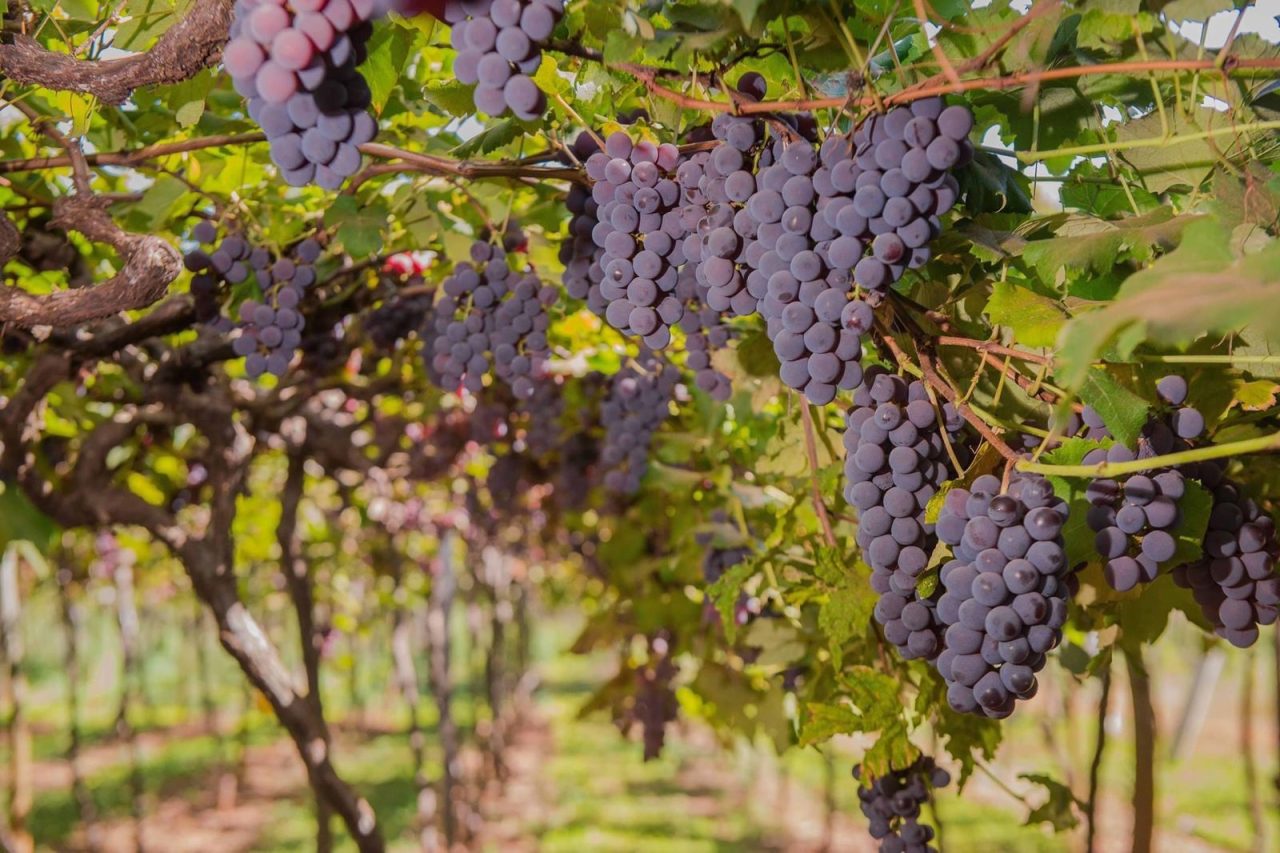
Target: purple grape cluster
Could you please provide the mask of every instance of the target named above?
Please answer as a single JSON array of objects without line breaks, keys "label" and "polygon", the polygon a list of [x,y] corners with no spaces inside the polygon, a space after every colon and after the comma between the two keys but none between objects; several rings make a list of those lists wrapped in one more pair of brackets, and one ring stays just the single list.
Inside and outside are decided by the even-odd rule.
[{"label": "purple grape cluster", "polygon": [[[592,233],[598,222],[598,206],[589,187],[574,182],[570,187],[565,201],[570,214],[567,238],[559,248],[559,258],[565,267],[562,280],[568,293],[572,298],[586,301],[590,310],[602,317],[607,305],[599,288],[604,274],[600,262],[605,250],[595,245]],[[598,150],[593,138],[583,132],[575,143],[575,149],[582,147],[583,139],[589,146],[587,157]]]},{"label": "purple grape cluster", "polygon": [[[763,148],[766,126],[763,119],[719,114],[710,124],[711,137],[719,143],[709,151],[698,152],[685,159],[677,169],[677,179],[683,193],[682,221],[688,233],[684,240],[684,255],[694,267],[699,285],[706,290],[706,302],[714,310],[735,316],[747,316],[758,311],[758,300],[764,296],[764,281],[758,281],[755,289],[749,287],[751,260],[761,251],[752,248],[756,241],[757,223],[744,206],[756,190],[756,163],[763,152],[767,162],[772,153]],[[759,100],[765,93],[765,81],[760,74],[748,73],[738,81],[738,92],[749,100]]]},{"label": "purple grape cluster", "polygon": [[546,333],[551,321],[546,309],[558,299],[555,288],[542,284],[533,272],[520,273],[509,264],[510,254],[482,240],[471,244],[470,260],[458,264],[443,284],[427,322],[426,337],[430,340],[428,362],[434,380],[445,390],[464,388],[474,394],[480,393],[489,370],[509,385],[517,399],[528,400],[536,391],[536,379],[542,375],[550,351]]},{"label": "purple grape cluster", "polygon": [[806,140],[773,143],[771,164],[762,166],[757,173],[757,190],[747,202],[746,210],[757,223],[757,260],[755,281],[766,281],[766,294],[758,306],[781,366],[780,376],[785,384],[802,392],[811,403],[821,405],[831,402],[839,390],[853,390],[863,383],[862,337],[874,321],[871,304],[855,297],[848,273],[828,266],[826,245],[837,233],[815,212],[816,194],[813,179],[819,162],[814,146]]},{"label": "purple grape cluster", "polygon": [[848,412],[843,442],[845,449],[845,500],[859,511],[857,542],[872,569],[871,584],[880,596],[874,612],[887,640],[897,647],[906,659],[935,657],[942,646],[932,601],[917,595],[917,580],[927,566],[935,543],[932,525],[925,522],[925,508],[949,474],[943,428],[956,435],[964,423],[948,403],[942,415],[943,426],[922,382],[908,382],[876,366],[867,371],[868,383],[855,392],[855,406]]},{"label": "purple grape cluster", "polygon": [[939,538],[953,548],[954,558],[943,566],[938,578],[944,591],[934,611],[945,629],[944,647],[935,664],[947,684],[948,703],[955,711],[1002,719],[1012,713],[1016,699],[1028,699],[1037,693],[1036,673],[1044,666],[1046,654],[1060,643],[1074,576],[1069,574],[1062,533],[1068,510],[1065,502],[1055,497],[1051,484],[1041,476],[1015,475],[1004,493],[998,478],[983,474],[967,489],[956,488],[947,494],[935,529]]},{"label": "purple grape cluster", "polygon": [[606,322],[623,333],[640,337],[649,349],[664,349],[671,341],[670,328],[680,322],[685,308],[675,294],[679,268],[685,260],[681,243],[684,231],[680,215],[680,189],[673,177],[680,156],[677,147],[668,143],[660,145],[644,140],[634,142],[625,132],[617,131],[605,139],[605,150],[591,155],[586,162],[587,175],[594,181],[592,191],[599,217],[591,235],[596,246],[603,250],[600,260],[602,275],[600,289]]},{"label": "purple grape cluster", "polygon": [[643,350],[636,362],[627,364],[614,375],[608,395],[601,407],[601,420],[604,430],[600,459],[605,469],[603,484],[608,491],[616,494],[631,495],[639,491],[642,479],[647,470],[652,435],[667,418],[678,382],[678,373],[666,362],[650,351]]},{"label": "purple grape cluster", "polygon": [[708,297],[706,289],[700,286],[692,266],[687,264],[679,270],[675,295],[684,308],[679,327],[684,332],[687,351],[686,366],[695,373],[695,386],[719,402],[727,401],[733,392],[730,378],[712,365],[712,353],[727,346],[731,332],[718,311],[706,304]]},{"label": "purple grape cluster", "polygon": [[542,457],[553,452],[563,439],[562,421],[565,410],[563,384],[556,376],[548,374],[540,377],[534,381],[533,393],[524,400],[517,413],[521,427],[520,442],[533,456]]},{"label": "purple grape cluster", "polygon": [[305,320],[299,306],[307,289],[317,280],[313,265],[320,255],[321,247],[314,239],[303,240],[294,247],[290,257],[277,258],[266,248],[252,246],[242,235],[233,233],[218,242],[218,228],[210,221],[202,221],[193,230],[192,237],[200,245],[185,254],[184,263],[194,274],[190,288],[196,305],[197,319],[221,333],[230,333],[236,326],[220,312],[217,297],[219,284],[238,285],[253,277],[260,294],[259,299],[246,299],[240,304],[238,312],[240,334],[231,342],[235,355],[245,357],[245,373],[254,380],[267,372],[277,377],[284,377],[301,343]]},{"label": "purple grape cluster", "polygon": [[[363,326],[368,338],[378,350],[386,351],[394,348],[397,344],[421,328],[431,308],[432,302],[430,295],[421,293],[409,296],[394,296],[364,315]],[[418,287],[424,283],[420,275],[405,280],[404,287]]]},{"label": "purple grape cluster", "polygon": [[[1155,580],[1161,568],[1172,560],[1176,551],[1176,531],[1183,518],[1178,504],[1187,489],[1183,470],[1166,468],[1131,475],[1125,479],[1097,478],[1087,486],[1086,496],[1091,505],[1086,521],[1095,533],[1095,549],[1105,561],[1104,575],[1109,585],[1121,593]],[[1157,456],[1185,449],[1204,432],[1204,418],[1196,409],[1184,405],[1187,394],[1186,380],[1172,374],[1161,379],[1156,390],[1168,409],[1145,423],[1135,451],[1120,444],[1090,451],[1084,458],[1084,463],[1121,462]],[[1087,406],[1082,415],[1090,437],[1101,439],[1110,435],[1096,413]]]},{"label": "purple grape cluster", "polygon": [[457,81],[474,86],[473,101],[479,111],[493,117],[501,116],[509,110],[518,118],[528,121],[541,117],[547,109],[547,99],[532,78],[540,66],[543,49],[564,12],[563,0],[449,0],[445,6],[445,21],[451,25],[451,43],[457,52],[453,68]]},{"label": "purple grape cluster", "polygon": [[946,106],[941,98],[928,98],[868,118],[848,137],[829,137],[821,148],[821,167],[813,173],[813,185],[818,195],[817,214],[835,234],[826,245],[824,259],[831,269],[851,275],[854,284],[871,292],[884,292],[908,270],[920,267],[930,259],[930,243],[941,231],[940,216],[950,210],[958,198],[958,184],[950,171],[968,163],[974,150],[967,138],[975,122],[967,106]]},{"label": "purple grape cluster", "polygon": [[1205,617],[1214,627],[1215,633],[1241,649],[1251,646],[1259,637],[1258,625],[1269,625],[1275,623],[1280,602],[1280,576],[1277,572],[1280,549],[1274,521],[1254,501],[1243,494],[1240,486],[1225,476],[1225,462],[1211,461],[1196,465],[1196,476],[1213,492],[1213,501],[1201,559],[1174,569],[1173,578],[1178,585],[1191,589]]},{"label": "purple grape cluster", "polygon": [[[938,853],[929,843],[935,837],[932,826],[920,822],[921,806],[931,798],[933,791],[947,786],[952,779],[945,769],[938,767],[931,757],[921,756],[909,766],[873,780],[869,785],[860,786],[858,792],[861,812],[869,819],[868,833],[879,842],[882,853]],[[852,776],[856,781],[865,782],[861,765],[854,765]]]},{"label": "purple grape cluster", "polygon": [[236,0],[228,43],[223,53],[223,65],[232,77],[236,90],[247,99],[249,116],[261,126],[268,139],[271,156],[288,185],[302,186],[312,182],[327,190],[337,189],[361,167],[360,145],[374,140],[378,126],[369,111],[371,91],[356,67],[366,59],[366,44],[372,33],[371,19],[383,10],[377,0],[292,0],[287,4],[273,0]]}]

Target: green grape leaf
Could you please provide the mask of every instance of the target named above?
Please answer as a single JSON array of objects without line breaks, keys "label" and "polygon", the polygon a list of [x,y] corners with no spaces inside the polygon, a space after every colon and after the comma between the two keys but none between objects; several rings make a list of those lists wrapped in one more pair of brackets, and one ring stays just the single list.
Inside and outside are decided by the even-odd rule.
[{"label": "green grape leaf", "polygon": [[1069,786],[1044,774],[1020,774],[1018,778],[1045,789],[1047,797],[1043,803],[1031,810],[1027,817],[1025,825],[1032,826],[1042,823],[1048,823],[1055,832],[1063,832],[1074,828],[1080,823],[1076,811],[1084,808],[1083,804],[1074,795]]},{"label": "green grape leaf", "polygon": [[1280,296],[1280,241],[1271,241],[1258,252],[1237,259],[1233,253],[1229,233],[1215,219],[1203,218],[1189,225],[1179,248],[1124,281],[1115,301],[1103,308],[1078,315],[1064,327],[1060,336],[1056,379],[1069,388],[1079,388],[1088,375],[1090,364],[1105,353],[1116,360],[1127,358],[1143,341],[1169,346],[1185,345],[1205,334],[1221,334],[1249,328],[1251,337],[1260,340],[1280,333],[1280,313],[1274,309]]},{"label": "green grape leaf", "polygon": [[994,324],[1006,326],[1013,332],[1015,341],[1029,347],[1051,347],[1067,317],[1056,301],[1006,281],[994,284],[992,295],[986,306],[986,312]]},{"label": "green grape leaf", "polygon": [[1133,448],[1150,414],[1150,406],[1148,402],[1127,389],[1100,367],[1088,371],[1080,388],[1080,399],[1095,410],[1117,442]]}]

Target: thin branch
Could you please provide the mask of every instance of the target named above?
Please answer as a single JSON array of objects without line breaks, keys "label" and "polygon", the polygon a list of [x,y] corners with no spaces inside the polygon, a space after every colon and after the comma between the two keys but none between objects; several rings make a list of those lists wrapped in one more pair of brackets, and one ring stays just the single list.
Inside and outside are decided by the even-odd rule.
[{"label": "thin branch", "polygon": [[1276,450],[1280,450],[1280,431],[1269,435],[1123,462],[1105,462],[1087,465],[1054,465],[1023,460],[1016,463],[1019,471],[1067,477],[1110,477],[1203,461]]},{"label": "thin branch", "polygon": [[819,481],[820,468],[817,456],[814,424],[808,403],[802,400],[800,404],[807,456],[811,474],[811,484],[812,500],[828,546],[834,548],[838,545],[821,493]]},{"label": "thin branch", "polygon": [[937,345],[965,347],[973,349],[983,353],[991,353],[1008,356],[1032,363],[1047,365],[1052,365],[1053,361],[1050,357],[988,341],[984,341],[956,336],[940,336],[936,338]]}]

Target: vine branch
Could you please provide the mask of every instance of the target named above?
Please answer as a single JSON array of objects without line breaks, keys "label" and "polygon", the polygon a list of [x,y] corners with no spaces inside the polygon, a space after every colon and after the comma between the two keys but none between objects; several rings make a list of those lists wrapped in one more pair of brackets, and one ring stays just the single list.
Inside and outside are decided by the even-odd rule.
[{"label": "vine branch", "polygon": [[26,34],[15,34],[11,44],[0,44],[0,74],[17,82],[56,91],[71,91],[93,96],[105,103],[115,105],[123,104],[135,89],[152,85],[182,82],[217,62],[226,41],[231,19],[232,0],[201,0],[192,4],[190,12],[161,35],[149,50],[119,58],[100,60],[80,60],[72,55],[51,51]]}]

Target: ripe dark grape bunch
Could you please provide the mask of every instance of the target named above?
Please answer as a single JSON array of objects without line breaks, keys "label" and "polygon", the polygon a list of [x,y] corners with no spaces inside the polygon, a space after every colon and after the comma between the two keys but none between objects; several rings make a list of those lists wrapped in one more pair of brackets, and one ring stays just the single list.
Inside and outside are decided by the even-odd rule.
[{"label": "ripe dark grape bunch", "polygon": [[1173,570],[1173,579],[1179,585],[1191,589],[1205,617],[1214,627],[1215,633],[1241,649],[1251,646],[1259,637],[1258,625],[1269,625],[1275,623],[1280,602],[1280,574],[1276,573],[1280,552],[1275,523],[1253,500],[1243,495],[1240,487],[1225,476],[1226,461],[1212,460],[1193,466],[1194,475],[1213,493],[1213,503],[1201,559]]},{"label": "ripe dark grape bunch", "polygon": [[968,490],[957,488],[947,494],[936,527],[938,537],[953,548],[954,558],[942,567],[939,578],[945,592],[938,600],[935,613],[945,629],[944,648],[935,665],[948,685],[947,700],[955,711],[1004,718],[1012,713],[1016,699],[1030,699],[1037,691],[1036,673],[1045,665],[1046,654],[1060,643],[1075,576],[1069,575],[1062,531],[1068,514],[1067,503],[1055,497],[1051,484],[1041,476],[1015,475],[1004,493],[996,476],[979,476]]},{"label": "ripe dark grape bunch", "polygon": [[[758,311],[758,302],[765,294],[765,282],[757,276],[755,288],[748,285],[758,225],[744,206],[755,191],[757,161],[763,154],[765,166],[771,161],[771,152],[763,147],[766,125],[762,118],[739,117],[721,113],[705,129],[719,143],[711,150],[692,154],[677,168],[677,179],[682,191],[682,221],[688,233],[684,240],[684,255],[694,266],[698,282],[707,291],[706,304],[720,312],[744,317]],[[763,76],[750,71],[737,82],[739,95],[749,100],[761,100],[767,88]]]},{"label": "ripe dark grape bunch", "polygon": [[[1129,476],[1122,480],[1099,478],[1090,483],[1085,493],[1091,505],[1087,520],[1095,535],[1095,550],[1105,559],[1104,576],[1113,589],[1124,592],[1154,580],[1176,553],[1176,531],[1182,519],[1179,503],[1186,490],[1184,471],[1177,468],[1164,468]],[[1203,433],[1205,422],[1199,411],[1185,405],[1188,384],[1181,376],[1169,375],[1160,380],[1156,390],[1167,408],[1145,424],[1135,451],[1118,443],[1106,449],[1094,449],[1083,458],[1086,465],[1105,461],[1122,462],[1185,450]],[[1110,435],[1097,414],[1087,407],[1082,416],[1092,438]]]},{"label": "ripe dark grape bunch", "polygon": [[941,98],[928,98],[868,118],[849,138],[831,137],[821,146],[822,167],[814,173],[813,184],[818,193],[817,211],[835,234],[827,246],[825,259],[832,269],[850,272],[855,285],[881,293],[901,278],[906,269],[919,268],[931,258],[929,243],[942,231],[940,218],[957,202],[959,186],[950,171],[968,164],[974,151],[967,138],[975,123],[967,106],[946,106]]},{"label": "ripe dark grape bunch", "polygon": [[445,6],[445,20],[452,26],[451,39],[456,52],[453,69],[458,82],[476,86],[472,100],[479,111],[493,117],[501,116],[509,110],[522,120],[535,120],[545,113],[548,100],[532,79],[541,63],[543,49],[564,12],[563,0],[451,0]]},{"label": "ripe dark grape bunch", "polygon": [[317,280],[313,266],[322,249],[314,239],[303,240],[293,248],[292,257],[275,258],[267,248],[253,246],[240,234],[229,234],[218,244],[218,230],[211,222],[203,221],[193,229],[192,236],[201,246],[185,254],[184,263],[194,274],[191,285],[198,318],[216,331],[228,334],[237,326],[220,313],[216,296],[220,281],[233,286],[246,282],[252,273],[261,298],[243,300],[238,311],[240,335],[231,343],[235,354],[246,358],[244,371],[253,380],[267,372],[279,378],[285,375],[301,343],[305,320],[299,307],[306,290]]},{"label": "ripe dark grape bunch", "polygon": [[[571,214],[567,237],[560,246],[559,259],[565,266],[563,281],[567,292],[572,298],[586,301],[590,310],[600,316],[604,314],[606,304],[599,288],[603,273],[600,263],[604,250],[595,244],[592,234],[598,220],[598,205],[590,188],[579,183],[572,183],[566,198],[566,206]],[[573,147],[577,159],[584,161],[600,150],[594,137],[584,130],[576,137]]]},{"label": "ripe dark grape bunch", "polygon": [[732,332],[718,311],[706,304],[708,297],[706,289],[699,285],[692,267],[687,264],[679,270],[675,295],[683,307],[683,315],[678,323],[684,333],[687,351],[686,366],[695,372],[695,386],[719,402],[727,401],[733,392],[730,378],[712,365],[712,353],[727,346]]},{"label": "ripe dark grape bunch", "polygon": [[679,213],[680,190],[673,176],[680,156],[677,147],[668,143],[658,145],[646,140],[634,141],[620,130],[605,139],[605,151],[592,154],[585,163],[588,176],[595,182],[591,192],[597,204],[597,221],[592,233],[594,244],[604,251],[599,261],[603,272],[600,291],[605,308],[604,317],[615,329],[641,338],[646,347],[657,351],[671,343],[670,328],[680,322],[685,308],[675,294],[679,269],[685,260],[681,243],[684,232]]},{"label": "ripe dark grape bunch", "polygon": [[813,144],[803,140],[773,142],[771,163],[758,169],[755,193],[748,199],[745,210],[758,224],[754,267],[766,281],[766,294],[758,306],[781,366],[780,376],[786,385],[801,391],[810,402],[821,406],[832,401],[839,390],[853,390],[863,383],[861,338],[874,322],[870,304],[856,297],[848,272],[831,267],[828,245],[838,234],[815,210],[816,196],[813,179],[819,160]]},{"label": "ripe dark grape bunch", "polygon": [[964,423],[948,403],[942,414],[942,425],[922,381],[908,382],[875,366],[868,371],[869,382],[855,392],[855,406],[847,414],[845,435],[845,500],[859,511],[857,542],[872,569],[871,584],[880,596],[874,612],[887,640],[897,646],[905,658],[933,658],[941,649],[941,634],[933,612],[934,602],[917,596],[917,581],[927,564],[936,542],[932,525],[925,522],[925,507],[948,476],[947,440],[954,442],[962,459],[968,457],[968,449],[955,438],[943,438],[942,428],[955,437]]},{"label": "ripe dark grape bunch", "polygon": [[371,20],[386,4],[370,0],[236,0],[229,41],[223,53],[223,63],[239,93],[247,99],[249,116],[261,126],[269,141],[271,156],[289,185],[302,186],[312,182],[324,189],[335,190],[361,167],[359,146],[375,139],[377,123],[368,111],[371,101],[370,87],[356,69],[366,58],[366,44],[372,33]]},{"label": "ripe dark grape bunch", "polygon": [[[944,769],[937,766],[931,757],[921,756],[909,766],[878,778],[858,790],[861,811],[869,820],[868,831],[872,838],[879,840],[881,853],[938,853],[929,843],[934,837],[933,827],[920,822],[921,806],[931,799],[933,791],[947,786],[951,780],[950,774]],[[855,765],[852,773],[854,780],[864,781],[861,765]]]},{"label": "ripe dark grape bunch", "polygon": [[532,271],[522,274],[510,266],[515,257],[486,242],[478,241],[471,246],[470,259],[456,265],[452,274],[444,281],[425,328],[424,337],[431,340],[427,362],[436,383],[446,390],[465,388],[474,394],[480,393],[491,367],[498,378],[505,380],[518,400],[527,400],[535,393],[535,380],[543,373],[550,351],[546,333],[551,321],[546,309],[557,300],[556,289],[542,284]]},{"label": "ripe dark grape bunch", "polygon": [[601,407],[601,419],[604,435],[600,458],[604,468],[603,484],[608,491],[616,494],[631,495],[639,491],[642,479],[648,468],[649,451],[653,434],[669,415],[669,404],[674,397],[679,373],[668,363],[652,352],[643,349],[634,363],[629,363],[614,375],[608,396]]}]

